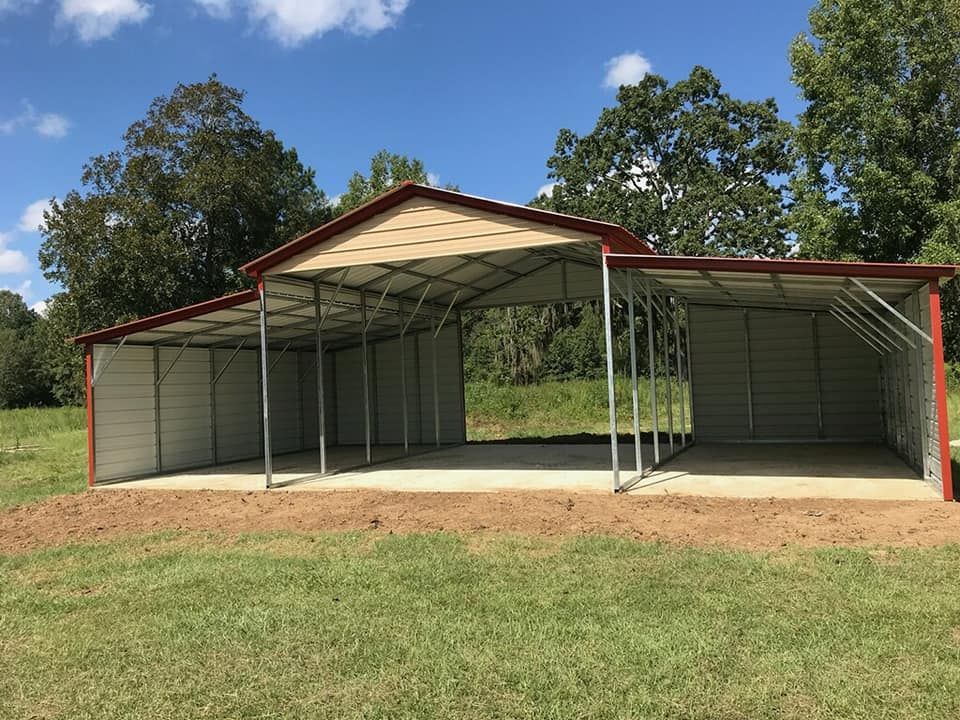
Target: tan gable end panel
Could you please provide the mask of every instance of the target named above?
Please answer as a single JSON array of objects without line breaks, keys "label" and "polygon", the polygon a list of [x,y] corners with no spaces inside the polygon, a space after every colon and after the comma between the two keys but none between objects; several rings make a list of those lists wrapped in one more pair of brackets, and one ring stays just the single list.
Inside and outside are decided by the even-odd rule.
[{"label": "tan gable end panel", "polygon": [[597,240],[597,236],[527,220],[507,217],[486,211],[423,198],[413,198],[382,213],[271,268],[269,275],[383,262],[392,262],[425,258],[572,243]]}]

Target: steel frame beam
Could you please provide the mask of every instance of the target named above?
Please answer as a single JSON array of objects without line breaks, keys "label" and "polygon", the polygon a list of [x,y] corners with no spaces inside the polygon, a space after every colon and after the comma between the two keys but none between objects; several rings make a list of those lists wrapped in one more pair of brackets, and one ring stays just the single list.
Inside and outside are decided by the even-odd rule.
[{"label": "steel frame beam", "polygon": [[612,322],[612,306],[610,274],[610,269],[604,261],[602,267],[602,274],[604,317],[604,331],[606,354],[606,361],[611,454],[612,486],[613,492],[620,492],[620,476],[616,402],[614,364],[614,348]]}]

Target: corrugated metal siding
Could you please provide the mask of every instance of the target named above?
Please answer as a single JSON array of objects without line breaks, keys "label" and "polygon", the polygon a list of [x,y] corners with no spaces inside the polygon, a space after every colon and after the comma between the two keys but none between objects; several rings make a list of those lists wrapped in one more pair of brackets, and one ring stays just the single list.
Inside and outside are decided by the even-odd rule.
[{"label": "corrugated metal siding", "polygon": [[500,289],[468,302],[467,306],[475,305],[484,307],[502,305],[514,305],[527,303],[532,298],[537,298],[541,302],[559,302],[567,300],[592,299],[602,294],[602,280],[600,267],[588,267],[581,263],[569,262],[564,263],[553,261],[548,266],[525,277],[519,278]]},{"label": "corrugated metal siding", "polygon": [[[242,350],[220,377],[216,386],[216,417],[217,461],[221,463],[262,456],[262,443],[260,433],[261,420],[259,399],[260,395],[258,373],[259,355],[257,350]],[[233,350],[219,349],[214,351],[214,362],[215,372],[219,372],[232,354]]]},{"label": "corrugated metal siding", "polygon": [[[808,441],[819,439],[816,368],[819,361],[824,440],[880,440],[882,436],[877,355],[827,314],[817,313],[820,356],[815,358],[812,316],[808,313],[748,310],[751,382],[748,393],[747,342],[743,310],[691,305],[690,310],[691,358],[696,432],[698,439],[709,441],[787,440]],[[754,430],[751,436],[748,398],[752,395]]]},{"label": "corrugated metal siding", "polygon": [[273,367],[269,377],[269,383],[271,446],[274,454],[296,451],[300,449],[301,438],[300,415],[300,398],[298,378],[298,360],[296,352],[287,352],[281,356],[280,351],[271,351],[268,356],[269,362]]},{"label": "corrugated metal siding", "polygon": [[[461,358],[458,327],[449,324],[440,333],[437,339],[437,370],[439,394],[440,443],[456,443],[465,441],[463,429],[463,414],[460,369]],[[435,434],[431,345],[432,339],[429,333],[419,335],[421,407],[420,419],[424,444],[435,442]]]},{"label": "corrugated metal siding", "polygon": [[[942,471],[940,460],[939,427],[935,386],[935,376],[932,344],[922,341],[921,346],[922,363],[918,363],[922,374],[923,402],[923,430],[926,434],[927,477],[931,480],[942,490]],[[915,321],[928,335],[932,333],[930,310],[930,288],[924,287],[916,293],[916,310]]]},{"label": "corrugated metal siding", "polygon": [[424,198],[413,198],[352,228],[271,268],[271,274],[389,262],[549,245],[596,240],[596,236],[528,220],[507,217],[487,211]]},{"label": "corrugated metal siding", "polygon": [[743,440],[749,438],[748,400],[746,377],[747,369],[743,314],[741,310],[690,306],[690,320],[691,364],[695,429],[698,440],[713,441]]},{"label": "corrugated metal siding", "polygon": [[[156,472],[154,407],[153,348],[122,347],[98,380],[94,393],[95,475],[97,482]],[[94,369],[95,373],[113,352],[113,346],[97,345],[94,349]]]},{"label": "corrugated metal siding", "polygon": [[818,312],[817,322],[820,351],[821,388],[823,408],[824,434],[826,438],[871,441],[880,441],[883,437],[879,382],[880,365],[877,353],[831,315]]},{"label": "corrugated metal siding", "polygon": [[336,435],[336,444],[347,445],[363,444],[364,440],[362,381],[360,348],[350,348],[333,354],[335,365],[337,403],[336,412],[337,422]]},{"label": "corrugated metal siding", "polygon": [[209,351],[205,349],[186,349],[178,360],[174,361],[179,352],[179,348],[158,348],[160,378],[172,366],[159,388],[161,471],[167,471],[213,463],[211,436]]},{"label": "corrugated metal siding", "polygon": [[794,440],[816,440],[819,435],[817,403],[817,390],[811,316],[805,313],[752,310],[748,312],[754,422],[754,438],[761,440],[773,440],[787,438]]}]

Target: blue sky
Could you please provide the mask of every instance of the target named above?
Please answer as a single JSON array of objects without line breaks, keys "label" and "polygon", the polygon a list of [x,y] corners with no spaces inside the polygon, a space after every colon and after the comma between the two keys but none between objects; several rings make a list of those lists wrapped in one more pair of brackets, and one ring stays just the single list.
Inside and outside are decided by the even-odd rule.
[{"label": "blue sky", "polygon": [[79,187],[82,164],[91,156],[121,147],[121,135],[157,95],[168,94],[177,82],[201,81],[215,71],[225,82],[247,91],[246,110],[316,170],[318,185],[330,195],[341,193],[351,172],[365,168],[371,155],[382,148],[419,157],[442,183],[456,183],[466,192],[517,202],[528,202],[547,181],[545,163],[560,127],[589,131],[602,108],[615,102],[610,80],[629,80],[648,69],[675,81],[697,63],[712,68],[728,91],[741,98],[776,98],[784,118],[793,119],[800,109],[796,88],[789,83],[788,44],[805,26],[812,0],[708,0],[563,2],[539,0],[133,0],[0,0],[0,286],[19,290],[32,305],[56,291],[41,275],[36,257],[41,235],[33,228],[46,199]]}]

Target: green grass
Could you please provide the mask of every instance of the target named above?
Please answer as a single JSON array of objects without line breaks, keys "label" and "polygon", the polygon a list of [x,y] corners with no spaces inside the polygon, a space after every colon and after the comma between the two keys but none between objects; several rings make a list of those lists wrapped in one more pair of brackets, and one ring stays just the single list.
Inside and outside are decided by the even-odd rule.
[{"label": "green grass", "polygon": [[283,534],[225,537],[171,533],[0,559],[0,717],[139,718],[884,718],[955,718],[960,716],[960,547],[874,552],[859,550],[784,551],[768,554],[677,548],[590,536],[566,541],[496,536],[341,534]]},{"label": "green grass", "polygon": [[[465,389],[468,440],[488,440],[585,434],[605,435],[609,433],[609,422],[606,378],[587,380],[556,381],[526,386],[509,386],[490,383],[467,383]],[[627,378],[618,378],[615,386],[618,412],[618,428],[621,433],[632,433],[632,402],[630,384]],[[641,432],[652,429],[649,387],[644,381],[638,384]],[[666,430],[668,421],[665,379],[658,382],[658,415],[661,432]],[[678,386],[673,382],[671,389],[675,433],[680,433],[680,408]],[[684,400],[687,429],[690,425],[689,399]]]},{"label": "green grass", "polygon": [[0,508],[33,501],[52,495],[78,491],[85,487],[86,439],[84,409],[72,408],[34,408],[18,410],[0,410]]}]

